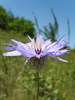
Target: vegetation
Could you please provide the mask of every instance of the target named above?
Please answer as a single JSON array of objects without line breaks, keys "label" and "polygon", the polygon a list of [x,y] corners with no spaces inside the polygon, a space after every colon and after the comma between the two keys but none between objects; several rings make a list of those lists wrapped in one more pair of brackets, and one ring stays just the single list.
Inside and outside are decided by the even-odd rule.
[{"label": "vegetation", "polygon": [[25,35],[30,35],[32,38],[34,35],[35,30],[34,27],[34,23],[31,21],[23,18],[15,17],[14,16],[12,13],[13,12],[7,12],[1,5],[0,8],[0,29],[8,31],[13,30],[11,31],[16,31],[18,33],[19,32]]},{"label": "vegetation", "polygon": [[49,22],[48,27],[46,26],[44,26],[44,31],[43,31],[45,35],[47,38],[51,38],[53,42],[54,41],[56,40],[56,35],[58,35],[58,24],[57,19],[54,13],[53,9],[51,9],[52,14],[54,19],[54,24],[50,23]]},{"label": "vegetation", "polygon": [[[10,33],[9,35],[8,33],[4,31],[0,31],[0,54],[1,52],[0,57],[0,100],[17,100],[15,99],[22,100],[35,100],[36,98],[36,89],[37,85],[36,80],[36,73],[30,65],[31,64],[27,63],[26,66],[24,66],[24,62],[26,58],[24,57],[3,57],[2,54],[2,52],[6,51],[4,49],[5,45],[4,47],[3,43],[8,42],[10,42],[10,39],[13,38],[17,40],[25,43],[29,41],[27,37],[24,37],[20,34]],[[75,50],[70,50],[70,54],[68,55],[62,56],[62,58],[66,59],[70,62],[66,63],[62,62],[50,57],[48,58],[46,63],[43,69],[41,70],[40,75],[40,96],[39,100],[75,100],[75,94],[74,96],[75,90],[75,65],[74,63],[75,59],[74,54],[75,56]],[[15,34],[15,38],[14,35],[14,34]]]},{"label": "vegetation", "polygon": [[[44,34],[45,38],[47,39],[51,38],[53,42],[54,41],[56,40],[56,35],[58,35],[58,29],[59,27],[57,19],[54,13],[53,9],[51,9],[52,14],[54,21],[53,25],[50,21],[48,24],[48,25],[43,27],[43,29],[40,29],[37,18],[33,12],[33,14],[35,22],[35,24],[37,28],[38,32]],[[70,25],[69,28],[70,30]],[[69,21],[69,20],[68,19],[68,21]],[[69,26],[69,23],[68,24]],[[69,34],[70,34],[70,33],[69,32]]]}]

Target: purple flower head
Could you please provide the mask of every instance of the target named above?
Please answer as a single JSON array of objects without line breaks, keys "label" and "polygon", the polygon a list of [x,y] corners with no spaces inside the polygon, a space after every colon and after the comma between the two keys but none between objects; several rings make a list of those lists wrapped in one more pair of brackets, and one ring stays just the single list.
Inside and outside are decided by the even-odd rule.
[{"label": "purple flower head", "polygon": [[26,59],[25,63],[28,62],[29,59],[35,57],[39,59],[42,57],[46,56],[50,56],[54,58],[64,62],[68,62],[69,61],[60,58],[57,56],[68,54],[67,49],[63,49],[63,51],[62,48],[66,47],[64,46],[67,46],[68,43],[63,40],[63,37],[59,40],[55,42],[52,42],[51,39],[49,39],[45,41],[44,40],[42,36],[43,35],[37,34],[36,40],[32,39],[29,35],[28,38],[32,41],[30,42],[25,44],[21,42],[15,41],[17,40],[11,39],[11,40],[14,44],[14,45],[10,43],[11,44],[6,43],[4,43],[10,47],[6,47],[5,49],[10,50],[14,50],[10,52],[7,52],[3,53],[3,56],[26,56],[27,57],[27,61]]}]

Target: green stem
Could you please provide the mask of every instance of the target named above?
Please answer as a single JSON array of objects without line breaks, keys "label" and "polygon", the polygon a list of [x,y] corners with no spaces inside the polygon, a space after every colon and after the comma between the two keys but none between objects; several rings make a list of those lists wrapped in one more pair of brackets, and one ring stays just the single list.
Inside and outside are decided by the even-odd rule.
[{"label": "green stem", "polygon": [[39,100],[39,72],[37,70],[36,74],[37,72],[37,99],[35,100]]}]

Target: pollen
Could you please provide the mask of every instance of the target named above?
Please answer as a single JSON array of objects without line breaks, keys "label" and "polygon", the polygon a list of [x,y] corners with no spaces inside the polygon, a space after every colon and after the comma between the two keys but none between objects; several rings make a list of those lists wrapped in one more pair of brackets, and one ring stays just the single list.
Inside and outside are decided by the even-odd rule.
[{"label": "pollen", "polygon": [[37,43],[33,44],[34,51],[35,50],[39,49],[38,48],[38,44]]},{"label": "pollen", "polygon": [[42,48],[42,43],[40,43],[40,48]]}]

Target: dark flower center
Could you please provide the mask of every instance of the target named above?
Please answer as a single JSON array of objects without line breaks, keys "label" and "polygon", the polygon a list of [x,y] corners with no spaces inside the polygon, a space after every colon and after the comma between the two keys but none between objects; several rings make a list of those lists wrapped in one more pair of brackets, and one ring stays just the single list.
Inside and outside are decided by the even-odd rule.
[{"label": "dark flower center", "polygon": [[36,49],[38,50],[35,50],[36,54],[38,54],[38,56],[41,52],[41,48],[40,50]]}]

